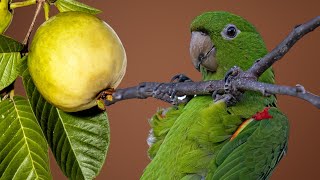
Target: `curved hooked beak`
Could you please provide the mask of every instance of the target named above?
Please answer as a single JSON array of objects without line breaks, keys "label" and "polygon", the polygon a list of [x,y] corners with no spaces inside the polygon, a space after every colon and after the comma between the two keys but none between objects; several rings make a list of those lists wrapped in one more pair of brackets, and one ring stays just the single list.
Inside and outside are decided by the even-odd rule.
[{"label": "curved hooked beak", "polygon": [[197,31],[193,31],[191,36],[190,47],[190,53],[193,64],[198,71],[200,71],[200,67],[201,65],[205,68],[210,71],[215,72],[217,68],[217,63],[215,58],[216,50],[215,46],[208,35],[202,32]]}]

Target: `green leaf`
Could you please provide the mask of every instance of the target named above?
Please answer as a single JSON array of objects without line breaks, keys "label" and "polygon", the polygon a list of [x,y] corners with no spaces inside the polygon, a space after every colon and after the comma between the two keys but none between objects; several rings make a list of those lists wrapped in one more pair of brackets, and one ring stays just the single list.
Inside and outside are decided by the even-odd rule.
[{"label": "green leaf", "polygon": [[39,125],[33,113],[29,103],[25,98],[16,96],[11,99],[7,99],[1,102],[0,103],[0,179],[51,179],[49,166],[48,147],[46,141]]},{"label": "green leaf", "polygon": [[96,14],[101,13],[101,10],[91,7],[85,4],[79,2],[75,0],[58,0],[54,3],[60,12],[71,11],[77,11],[86,12],[92,14]]},{"label": "green leaf", "polygon": [[23,48],[24,47],[20,42],[16,41],[13,39],[3,35],[0,35],[0,53],[5,53],[16,52],[20,52]]},{"label": "green leaf", "polygon": [[23,45],[20,43],[10,38],[3,35],[0,35],[0,91],[11,84],[18,76],[19,74],[19,69],[17,68],[19,65],[21,57],[20,51],[23,49]]},{"label": "green leaf", "polygon": [[29,74],[27,69],[23,74],[23,80],[26,91],[34,112],[37,118],[59,166],[67,177],[71,179],[92,179],[98,175],[105,161],[106,155],[109,145],[109,125],[106,112],[102,113],[99,109],[93,109],[76,113],[66,113],[47,103],[37,90]]},{"label": "green leaf", "polygon": [[22,76],[23,72],[27,70],[27,68],[28,68],[26,64],[27,62],[27,58],[28,56],[27,55],[23,56],[19,61],[19,63],[16,67],[16,71],[18,72],[18,75]]}]

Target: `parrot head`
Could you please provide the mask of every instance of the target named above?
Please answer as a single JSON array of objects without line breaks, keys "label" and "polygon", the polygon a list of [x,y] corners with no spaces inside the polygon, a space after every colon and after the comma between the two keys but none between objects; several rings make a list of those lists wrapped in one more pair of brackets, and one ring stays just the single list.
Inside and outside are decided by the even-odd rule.
[{"label": "parrot head", "polygon": [[190,53],[193,65],[201,72],[204,80],[215,80],[223,78],[228,70],[234,66],[239,66],[242,70],[246,70],[251,67],[255,60],[259,59],[267,53],[267,50],[263,41],[260,35],[257,31],[254,26],[244,19],[236,15],[226,12],[219,11],[215,12],[206,12],[195,18],[191,25],[191,30]]}]

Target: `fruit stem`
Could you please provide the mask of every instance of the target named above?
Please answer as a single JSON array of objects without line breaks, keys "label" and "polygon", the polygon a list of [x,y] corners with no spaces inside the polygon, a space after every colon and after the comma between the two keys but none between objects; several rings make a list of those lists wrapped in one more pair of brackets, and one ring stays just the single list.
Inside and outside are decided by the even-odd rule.
[{"label": "fruit stem", "polygon": [[30,26],[25,38],[23,42],[24,45],[27,45],[29,38],[34,26],[35,22],[37,18],[37,16],[38,16],[42,6],[45,1],[46,0],[36,0],[36,1],[38,4],[36,9],[35,14],[33,18],[33,20]]},{"label": "fruit stem", "polygon": [[10,9],[21,8],[19,7],[24,7],[36,4],[37,2],[37,0],[27,0],[25,1],[19,2],[15,2],[10,4]]}]

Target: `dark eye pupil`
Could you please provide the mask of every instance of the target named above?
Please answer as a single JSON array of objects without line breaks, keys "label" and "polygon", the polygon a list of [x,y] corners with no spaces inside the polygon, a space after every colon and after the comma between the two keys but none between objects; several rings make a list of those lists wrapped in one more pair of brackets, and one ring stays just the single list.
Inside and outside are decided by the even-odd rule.
[{"label": "dark eye pupil", "polygon": [[236,35],[237,31],[235,27],[231,26],[232,27],[228,27],[226,34],[227,32],[227,34],[230,38],[234,38]]}]

